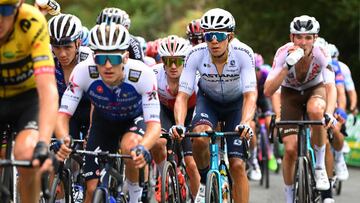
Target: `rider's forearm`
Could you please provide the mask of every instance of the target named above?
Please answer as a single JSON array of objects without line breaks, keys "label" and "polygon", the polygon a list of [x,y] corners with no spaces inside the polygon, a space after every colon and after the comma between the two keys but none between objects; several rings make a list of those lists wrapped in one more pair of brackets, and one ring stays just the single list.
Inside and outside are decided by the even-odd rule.
[{"label": "rider's forearm", "polygon": [[351,90],[347,91],[349,97],[350,103],[350,110],[353,111],[357,106],[357,94],[355,89],[353,90]]},{"label": "rider's forearm", "polygon": [[143,138],[140,143],[142,145],[147,149],[150,150],[159,138],[161,133],[161,126],[159,122],[151,121],[146,123],[146,131]]},{"label": "rider's forearm", "polygon": [[175,123],[180,125],[184,125],[187,112],[188,105],[188,101],[189,97],[186,93],[180,92],[179,92],[176,98],[175,104],[174,107],[174,111]]},{"label": "rider's forearm", "polygon": [[58,113],[58,118],[56,123],[55,134],[55,135],[57,139],[63,139],[64,137],[69,135],[69,123],[71,116],[67,114],[63,113]]},{"label": "rider's forearm", "polygon": [[276,118],[280,118],[281,112],[281,97],[280,92],[276,92],[271,96],[272,106],[273,110],[276,116]]},{"label": "rider's forearm", "polygon": [[43,141],[49,144],[53,133],[55,128],[57,116],[58,106],[58,93],[55,81],[55,76],[51,74],[44,74],[36,76],[36,80],[38,93],[39,97],[39,141]]},{"label": "rider's forearm", "polygon": [[254,116],[255,111],[256,107],[257,93],[256,91],[251,91],[243,94],[243,101],[242,112],[242,116],[241,123],[246,124],[250,124]]},{"label": "rider's forearm", "polygon": [[264,85],[264,94],[269,97],[273,95],[279,88],[284,79],[288,73],[288,69],[286,68],[281,68],[283,69],[273,70],[273,71],[267,78]]},{"label": "rider's forearm", "polygon": [[334,83],[330,83],[325,85],[327,95],[326,96],[326,108],[325,113],[333,114],[334,111],[336,106],[337,96],[337,91]]}]

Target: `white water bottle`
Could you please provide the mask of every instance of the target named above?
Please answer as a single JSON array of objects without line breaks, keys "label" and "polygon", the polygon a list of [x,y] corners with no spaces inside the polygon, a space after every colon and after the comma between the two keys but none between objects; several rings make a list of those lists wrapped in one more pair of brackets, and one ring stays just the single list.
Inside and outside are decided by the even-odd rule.
[{"label": "white water bottle", "polygon": [[61,11],[60,5],[54,0],[36,0],[36,4],[40,7],[44,9],[48,9],[47,10],[50,15],[56,15],[60,14],[60,9]]},{"label": "white water bottle", "polygon": [[290,53],[286,58],[286,62],[288,66],[292,66],[296,64],[304,55],[304,50],[301,48],[297,48],[297,49]]}]

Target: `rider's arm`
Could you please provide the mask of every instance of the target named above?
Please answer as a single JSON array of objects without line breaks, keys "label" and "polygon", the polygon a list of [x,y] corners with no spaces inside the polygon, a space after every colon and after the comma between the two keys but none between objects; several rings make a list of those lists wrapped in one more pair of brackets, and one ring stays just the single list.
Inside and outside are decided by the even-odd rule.
[{"label": "rider's arm", "polygon": [[57,119],[55,131],[55,135],[57,139],[63,139],[64,137],[69,135],[69,124],[71,117],[71,115],[64,113],[58,113],[58,117]]},{"label": "rider's arm", "polygon": [[281,115],[281,89],[277,90],[271,97],[272,107],[277,119],[279,119]]},{"label": "rider's arm", "polygon": [[337,96],[337,90],[335,84],[335,75],[331,66],[329,65],[322,69],[323,73],[324,82],[325,86],[327,95],[326,96],[326,108],[325,113],[330,113],[328,114],[332,115],[334,111],[336,106]]},{"label": "rider's arm", "polygon": [[346,108],[346,97],[345,88],[343,83],[339,83],[341,84],[336,84],[337,94],[337,106],[342,109],[345,110]]},{"label": "rider's arm", "polygon": [[257,91],[251,91],[249,92],[245,92],[243,95],[243,101],[242,112],[242,116],[241,123],[250,125],[250,123],[253,119],[256,107],[257,93]]},{"label": "rider's arm", "polygon": [[279,88],[288,73],[288,68],[285,62],[285,59],[287,55],[287,51],[286,47],[282,46],[284,47],[279,48],[274,58],[273,66],[265,82],[264,87],[264,94],[269,97],[273,95]]},{"label": "rider's arm", "polygon": [[354,112],[357,107],[357,93],[355,89],[347,91],[349,97],[350,103],[350,111],[353,112]]},{"label": "rider's arm", "polygon": [[183,125],[184,127],[188,106],[188,101],[190,96],[186,93],[182,92],[179,92],[176,98],[176,99],[174,107],[174,111],[175,123],[178,125]]},{"label": "rider's arm", "polygon": [[58,107],[58,94],[54,74],[43,74],[35,76],[35,80],[37,85],[37,89],[39,97],[39,141],[44,141],[45,143],[49,143],[56,124],[57,113]]}]

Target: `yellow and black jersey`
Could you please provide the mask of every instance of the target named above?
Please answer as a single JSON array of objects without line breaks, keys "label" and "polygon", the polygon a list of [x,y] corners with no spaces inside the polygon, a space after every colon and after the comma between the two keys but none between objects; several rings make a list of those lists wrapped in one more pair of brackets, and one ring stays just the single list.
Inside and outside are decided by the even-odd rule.
[{"label": "yellow and black jersey", "polygon": [[49,45],[49,37],[46,20],[42,13],[36,8],[27,4],[22,4],[15,19],[14,28],[7,41],[0,48],[0,98],[8,98],[25,92],[36,87],[35,80],[35,76],[39,74],[46,73],[54,74],[54,62]]}]

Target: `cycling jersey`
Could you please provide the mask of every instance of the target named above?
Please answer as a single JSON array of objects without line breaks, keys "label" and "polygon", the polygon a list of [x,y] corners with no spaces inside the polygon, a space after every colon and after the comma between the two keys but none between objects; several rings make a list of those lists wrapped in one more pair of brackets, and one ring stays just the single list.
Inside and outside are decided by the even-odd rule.
[{"label": "cycling jersey", "polygon": [[340,68],[342,73],[344,77],[344,82],[346,91],[355,90],[355,86],[351,75],[351,72],[348,66],[342,62],[338,60]]},{"label": "cycling jersey", "polygon": [[341,70],[339,63],[336,59],[333,59],[331,63],[331,65],[335,73],[335,84],[344,84],[344,77]]},{"label": "cycling jersey", "polygon": [[152,70],[142,62],[137,60],[129,59],[124,67],[124,80],[120,85],[113,87],[108,86],[102,81],[93,58],[90,58],[78,64],[74,69],[71,75],[69,84],[62,98],[59,111],[73,116],[73,114],[84,92],[88,96],[95,108],[100,113],[98,114],[109,120],[116,121],[123,121],[130,120],[142,114],[144,115],[145,122],[152,121],[159,122],[160,106],[157,91],[156,77]]},{"label": "cycling jersey", "polygon": [[45,73],[54,73],[54,63],[50,48],[49,47],[49,38],[46,20],[45,18],[37,8],[27,4],[22,4],[19,10],[14,23],[14,29],[4,44],[0,48],[0,98],[8,98],[36,88],[35,77],[37,75]]},{"label": "cycling jersey", "polygon": [[[54,56],[55,64],[55,73],[57,85],[59,96],[59,98],[61,98],[67,87],[67,85],[64,76],[64,72],[58,59]],[[80,45],[78,52],[78,60],[77,64],[89,58],[89,57],[93,57],[93,53],[91,49],[89,47],[81,46]]]},{"label": "cycling jersey", "polygon": [[135,36],[130,35],[130,39],[128,51],[129,51],[129,57],[132,59],[141,60],[139,61],[144,61],[144,54],[140,43],[136,38]]},{"label": "cycling jersey", "polygon": [[[319,46],[314,46],[312,50],[313,57],[310,65],[309,69],[305,78],[302,82],[297,80],[296,71],[296,64],[295,68],[291,68],[288,73],[283,82],[282,81],[282,86],[288,87],[296,90],[301,91],[317,85],[321,83],[334,83],[335,79],[334,78],[335,76],[332,70],[328,68],[328,58],[325,51]],[[285,62],[286,56],[287,58],[289,48],[293,47],[294,45],[291,41],[278,49],[274,58],[273,68],[270,72],[268,77],[273,77],[279,73],[283,69]]]},{"label": "cycling jersey", "polygon": [[[161,63],[154,66],[153,65],[153,69],[156,75],[157,75],[158,91],[160,102],[161,104],[165,106],[169,109],[174,110],[174,106],[176,98],[176,95],[172,94],[169,89],[166,72],[165,72],[163,63]],[[197,84],[195,81],[194,86],[194,91],[191,95],[188,101],[188,109],[195,107],[196,103]]]},{"label": "cycling jersey", "polygon": [[193,47],[186,58],[183,72],[180,78],[179,90],[189,95],[193,94],[196,77],[196,71],[199,71],[200,76],[199,87],[204,93],[214,101],[219,102],[225,102],[225,103],[234,101],[240,98],[244,92],[256,91],[256,81],[254,59],[254,55],[252,50],[250,47],[236,39],[234,39],[229,43],[228,50],[228,58],[221,75],[218,72],[215,65],[211,62],[211,55],[206,43],[199,44]]}]

